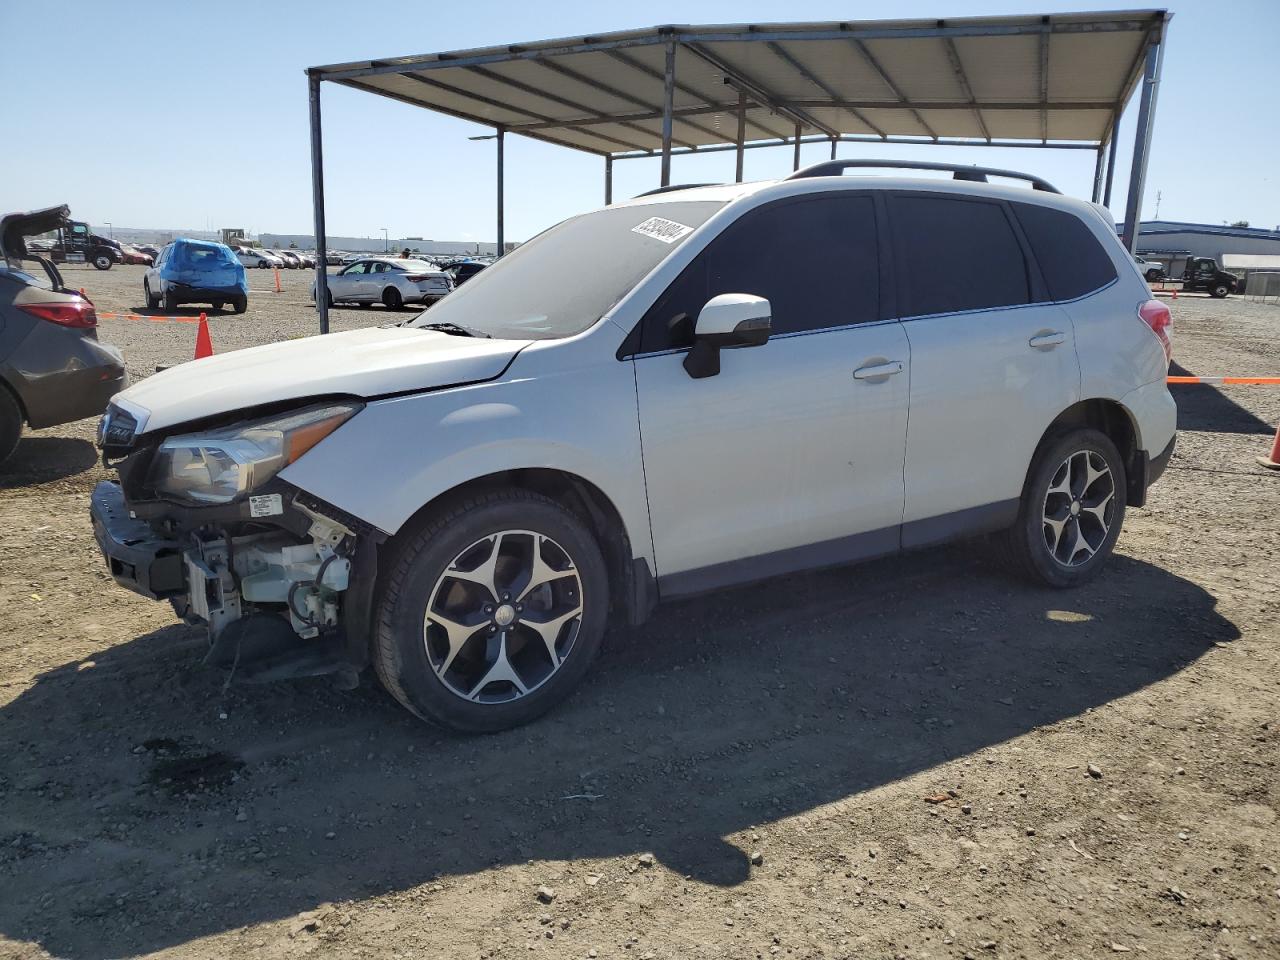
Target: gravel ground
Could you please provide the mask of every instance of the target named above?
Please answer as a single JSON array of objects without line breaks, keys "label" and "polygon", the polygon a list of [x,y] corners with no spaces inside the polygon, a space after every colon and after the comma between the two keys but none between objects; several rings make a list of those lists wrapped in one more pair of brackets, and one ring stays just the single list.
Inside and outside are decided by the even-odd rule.
[{"label": "gravel ground", "polygon": [[[203,640],[157,605],[113,587],[102,568],[87,520],[87,491],[104,474],[93,456],[90,421],[33,434],[0,473],[0,920],[0,956],[335,957],[929,958],[1075,958],[1135,952],[1161,958],[1280,957],[1279,547],[1280,476],[1255,465],[1280,419],[1280,389],[1177,387],[1181,433],[1177,455],[1146,509],[1130,511],[1116,557],[1100,582],[1067,594],[1027,587],[986,564],[972,544],[781,581],[669,606],[639,632],[615,635],[588,683],[565,707],[526,729],[477,739],[447,736],[413,721],[370,682],[343,694],[321,680],[224,689],[222,674],[198,666]],[[1196,374],[1280,374],[1280,307],[1186,296],[1173,303],[1180,366]],[[270,293],[271,273],[253,271],[249,313],[210,320],[218,351],[313,333],[307,274],[282,272],[285,293]],[[101,335],[124,349],[135,377],[191,356],[192,325],[107,319]],[[104,311],[137,310],[142,268],[68,271]],[[335,329],[383,321],[383,310],[336,309]]]}]

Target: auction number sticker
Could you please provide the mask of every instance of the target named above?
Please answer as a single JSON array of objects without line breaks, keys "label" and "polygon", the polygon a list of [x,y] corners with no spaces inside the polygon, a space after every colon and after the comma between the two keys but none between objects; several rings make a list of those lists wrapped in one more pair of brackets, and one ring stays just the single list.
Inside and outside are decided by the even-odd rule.
[{"label": "auction number sticker", "polygon": [[632,228],[632,231],[655,239],[667,244],[674,243],[692,232],[693,228],[661,217],[653,217]]},{"label": "auction number sticker", "polygon": [[273,516],[283,514],[282,498],[279,494],[253,496],[249,498],[251,516],[255,518]]}]

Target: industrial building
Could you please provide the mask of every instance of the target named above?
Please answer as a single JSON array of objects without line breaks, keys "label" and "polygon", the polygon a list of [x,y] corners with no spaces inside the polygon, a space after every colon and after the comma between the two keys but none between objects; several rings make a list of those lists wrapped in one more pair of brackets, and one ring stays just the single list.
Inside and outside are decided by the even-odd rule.
[{"label": "industrial building", "polygon": [[[447,241],[425,240],[420,238],[348,237],[329,235],[326,241],[327,249],[354,252],[370,252],[399,251],[407,248],[414,252],[432,255],[463,256],[494,256],[498,251],[494,242],[472,241]],[[288,248],[292,246],[302,249],[316,249],[314,234],[278,234],[263,232],[257,236],[262,246],[272,249]]]}]

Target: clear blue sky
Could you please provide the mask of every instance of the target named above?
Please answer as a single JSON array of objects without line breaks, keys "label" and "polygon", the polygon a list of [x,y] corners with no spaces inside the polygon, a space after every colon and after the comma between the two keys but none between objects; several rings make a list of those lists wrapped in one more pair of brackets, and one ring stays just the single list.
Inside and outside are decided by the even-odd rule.
[{"label": "clear blue sky", "polygon": [[[1043,0],[899,0],[893,3],[809,2],[496,2],[443,3],[268,0],[257,2],[0,1],[4,146],[0,153],[0,212],[68,202],[76,215],[98,225],[175,228],[243,226],[255,231],[310,232],[312,226],[305,66],[558,37],[676,22],[750,22],[963,16],[1139,6],[1095,0],[1080,5]],[[1149,219],[1161,190],[1161,217],[1214,223],[1243,219],[1270,228],[1280,224],[1280,127],[1275,121],[1280,95],[1280,0],[1201,1],[1173,8],[1144,212]],[[326,83],[324,90],[328,226],[331,235],[390,236],[492,240],[494,236],[494,144],[466,139],[488,129]],[[602,203],[603,160],[518,137],[507,138],[507,239],[523,239],[563,217]],[[1089,195],[1094,155],[1085,151],[868,146],[864,151],[845,143],[840,155],[933,158],[1038,172],[1070,194]],[[675,159],[675,182],[732,180],[733,154]],[[615,164],[615,197],[628,197],[658,184],[656,159]],[[791,147],[747,151],[747,179],[782,176],[791,169]],[[1114,206],[1121,216],[1136,104],[1122,126]],[[825,159],[826,145],[807,147],[802,161]]]}]

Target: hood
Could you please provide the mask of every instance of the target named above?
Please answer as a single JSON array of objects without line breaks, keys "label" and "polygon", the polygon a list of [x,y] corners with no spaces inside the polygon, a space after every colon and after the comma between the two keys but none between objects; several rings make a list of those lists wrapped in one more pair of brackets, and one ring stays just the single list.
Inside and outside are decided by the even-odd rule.
[{"label": "hood", "polygon": [[0,218],[0,246],[6,259],[20,261],[27,256],[25,238],[52,231],[63,225],[69,218],[70,212],[67,205],[58,206],[24,213],[11,213]]},{"label": "hood", "polygon": [[285,401],[340,395],[366,398],[480,382],[500,376],[515,355],[532,341],[496,340],[455,336],[411,327],[371,328],[283,342],[226,353],[178,365],[135,384],[113,398],[137,419],[140,434],[238,410]]}]

